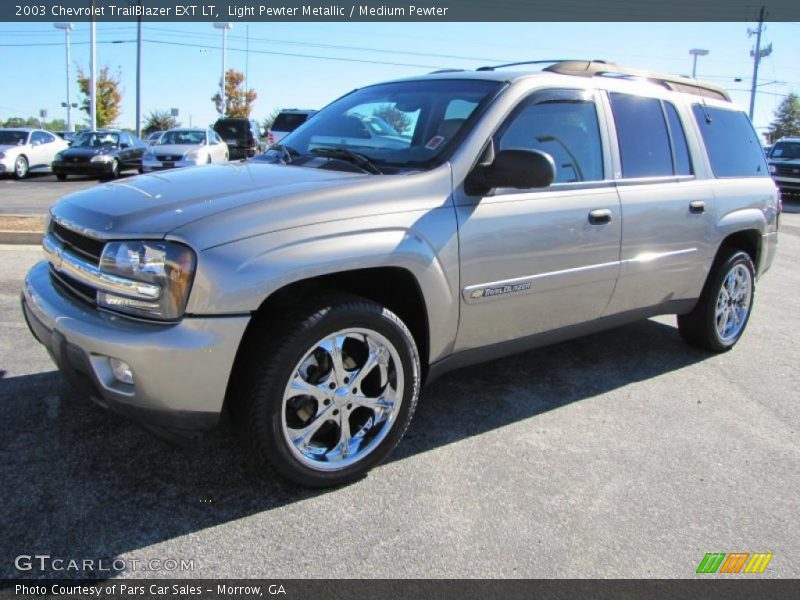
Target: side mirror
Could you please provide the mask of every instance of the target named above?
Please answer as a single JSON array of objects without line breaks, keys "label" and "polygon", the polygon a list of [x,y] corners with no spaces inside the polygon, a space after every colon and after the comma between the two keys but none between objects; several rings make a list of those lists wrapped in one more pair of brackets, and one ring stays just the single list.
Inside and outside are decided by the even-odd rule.
[{"label": "side mirror", "polygon": [[548,154],[537,150],[509,149],[497,153],[491,163],[476,166],[466,181],[467,192],[473,195],[484,195],[494,188],[511,188],[520,189],[543,188],[548,187],[553,181],[555,177],[555,164],[552,157]]},{"label": "side mirror", "polygon": [[124,142],[120,144],[120,148],[123,149],[129,148],[130,146],[130,145]]}]

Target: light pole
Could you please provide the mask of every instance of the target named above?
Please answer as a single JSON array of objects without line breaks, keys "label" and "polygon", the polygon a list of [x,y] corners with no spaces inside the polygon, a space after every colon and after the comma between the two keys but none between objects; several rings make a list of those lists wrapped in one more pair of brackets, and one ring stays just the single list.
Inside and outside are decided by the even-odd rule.
[{"label": "light pole", "polygon": [[70,65],[71,61],[70,56],[70,32],[74,30],[75,26],[71,23],[54,23],[54,28],[66,31],[65,32],[66,54],[66,90],[67,127],[67,131],[74,131],[71,115],[71,96],[70,92],[71,88]]},{"label": "light pole", "polygon": [[[90,130],[96,130],[97,126],[96,99],[96,22],[93,16],[90,23]],[[94,9],[95,2],[92,0],[92,8]]]},{"label": "light pole", "polygon": [[688,52],[693,56],[692,78],[696,78],[697,60],[699,56],[705,56],[709,54],[709,50],[703,49],[692,49]]},{"label": "light pole", "polygon": [[226,92],[225,88],[226,64],[226,53],[227,31],[233,28],[233,24],[229,22],[223,22],[221,23],[214,23],[212,27],[222,30],[223,37],[222,54],[222,69],[221,92],[222,118],[226,116]]}]

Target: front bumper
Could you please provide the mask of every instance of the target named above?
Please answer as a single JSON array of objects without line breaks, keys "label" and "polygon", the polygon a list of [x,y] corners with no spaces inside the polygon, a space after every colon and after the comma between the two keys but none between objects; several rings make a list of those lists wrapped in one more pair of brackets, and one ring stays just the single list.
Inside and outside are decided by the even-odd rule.
[{"label": "front bumper", "polygon": [[171,162],[152,160],[143,160],[142,167],[145,172],[151,172],[171,169],[176,168],[180,168],[196,166],[203,164],[193,160],[183,160]]},{"label": "front bumper", "polygon": [[110,174],[112,170],[112,162],[83,162],[79,163],[59,162],[53,162],[52,169],[55,174],[80,175],[89,175],[100,176]]},{"label": "front bumper", "polygon": [[[249,320],[250,316],[208,317],[187,317],[176,323],[160,324],[134,320],[97,309],[71,297],[53,282],[47,262],[43,261],[34,266],[26,277],[21,301],[25,318],[34,337],[45,346],[64,377],[99,404],[159,432],[187,433],[212,429],[218,423],[230,374],[239,344]],[[121,383],[114,378],[109,363],[110,356],[124,361],[130,366],[134,376],[134,385]]]}]

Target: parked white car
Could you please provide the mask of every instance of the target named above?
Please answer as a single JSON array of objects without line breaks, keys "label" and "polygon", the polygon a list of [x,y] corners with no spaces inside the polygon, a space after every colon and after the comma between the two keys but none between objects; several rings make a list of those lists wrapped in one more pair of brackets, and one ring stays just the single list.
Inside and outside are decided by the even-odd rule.
[{"label": "parked white car", "polygon": [[12,174],[19,179],[25,178],[32,171],[51,171],[51,165],[57,153],[69,147],[68,143],[63,139],[52,133],[43,130],[27,128],[6,128],[0,130],[0,174]]},{"label": "parked white car", "polygon": [[142,164],[144,172],[149,172],[167,169],[226,162],[230,159],[228,145],[212,129],[199,129],[177,128],[164,132],[157,142],[144,154]]}]

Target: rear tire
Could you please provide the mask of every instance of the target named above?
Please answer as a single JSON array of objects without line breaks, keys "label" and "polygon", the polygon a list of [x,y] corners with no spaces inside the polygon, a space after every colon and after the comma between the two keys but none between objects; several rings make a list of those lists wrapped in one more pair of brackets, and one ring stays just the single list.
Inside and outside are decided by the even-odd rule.
[{"label": "rear tire", "polygon": [[733,248],[722,248],[703,289],[699,301],[693,310],[685,315],[678,315],[678,326],[681,337],[690,345],[714,352],[724,352],[729,350],[739,341],[747,325],[752,309],[755,292],[755,269],[751,258],[746,252]]},{"label": "rear tire", "polygon": [[67,174],[63,173],[56,173],[56,177],[58,181],[66,181],[67,179]]},{"label": "rear tire", "polygon": [[335,296],[300,309],[291,317],[282,318],[284,322],[293,324],[279,331],[271,325],[270,336],[252,335],[247,346],[250,382],[241,397],[233,399],[233,414],[241,437],[259,468],[265,468],[301,486],[315,488],[343,485],[358,479],[389,456],[407,429],[416,407],[420,386],[420,362],[414,339],[405,324],[392,312],[373,302],[345,296]]}]

